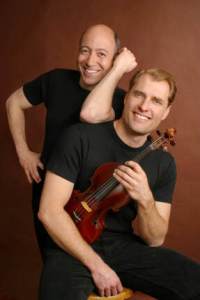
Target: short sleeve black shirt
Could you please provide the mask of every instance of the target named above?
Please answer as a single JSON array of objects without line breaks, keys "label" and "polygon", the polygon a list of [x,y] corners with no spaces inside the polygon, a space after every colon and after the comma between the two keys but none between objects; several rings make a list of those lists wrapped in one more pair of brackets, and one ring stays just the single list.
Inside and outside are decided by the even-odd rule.
[{"label": "short sleeve black shirt", "polygon": [[[84,89],[79,85],[80,75],[79,71],[62,69],[55,69],[40,76],[32,81],[26,83],[23,87],[24,94],[28,100],[33,105],[37,105],[43,102],[46,108],[46,117],[45,132],[44,145],[42,153],[42,158],[43,162],[47,162],[57,139],[64,128],[75,123],[79,122],[79,114],[83,103],[89,92],[88,90]],[[124,90],[120,89],[116,89],[113,99],[113,107],[115,111],[116,118],[120,117],[123,107]]]},{"label": "short sleeve black shirt", "polygon": [[[98,124],[77,124],[64,131],[62,136],[48,165],[47,169],[68,180],[75,184],[75,188],[83,192],[91,183],[91,179],[96,169],[106,163],[111,162],[117,162],[122,163],[135,157],[149,145],[150,141],[148,141],[141,147],[137,148],[133,148],[123,143],[116,133],[112,122]],[[156,201],[166,202],[171,203],[176,179],[176,167],[173,157],[167,152],[160,149],[152,151],[139,163],[147,174],[148,181]],[[106,225],[108,230],[120,232],[132,231],[131,220],[134,219],[137,213],[137,207],[133,200],[128,205],[123,208],[117,213],[110,212],[106,218]]]}]

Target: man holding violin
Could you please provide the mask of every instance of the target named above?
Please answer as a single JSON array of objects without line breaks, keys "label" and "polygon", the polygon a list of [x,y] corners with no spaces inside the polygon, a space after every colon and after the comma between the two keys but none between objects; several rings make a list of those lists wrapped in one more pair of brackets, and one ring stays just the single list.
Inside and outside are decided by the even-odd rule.
[{"label": "man holding violin", "polygon": [[[133,158],[144,152],[151,143],[149,136],[169,114],[176,92],[176,87],[174,79],[168,72],[158,69],[149,69],[140,71],[134,75],[124,101],[124,110],[120,119],[102,124],[77,124],[64,132],[50,161],[47,166],[47,172],[38,217],[45,227],[55,244],[48,250],[41,280],[40,293],[40,300],[62,300],[69,299],[86,300],[90,292],[96,288],[101,296],[115,295],[122,291],[123,286],[142,291],[159,299],[186,299],[191,300],[200,299],[200,265],[175,251],[161,247],[167,234],[174,188],[176,179],[176,170],[174,158],[167,152],[158,149],[149,153],[138,163]],[[117,180],[123,188],[119,192],[128,196],[129,202],[117,211],[109,210],[104,218],[104,230],[97,240],[90,244],[83,238],[76,225],[76,219],[81,222],[81,218],[79,214],[72,215],[67,212],[66,205],[70,200],[73,190],[79,190],[82,194],[91,184],[95,197],[99,192],[99,187],[95,183],[97,176],[101,186],[104,182],[104,174],[109,167],[109,162],[119,162],[118,167],[110,169],[111,176]],[[94,96],[110,97],[114,88],[112,79],[109,75],[92,90]],[[92,213],[92,206],[87,205],[87,198],[81,202],[82,210]],[[92,225],[99,227],[98,215]],[[121,201],[116,189],[116,200]],[[137,219],[137,235],[134,228]]]}]

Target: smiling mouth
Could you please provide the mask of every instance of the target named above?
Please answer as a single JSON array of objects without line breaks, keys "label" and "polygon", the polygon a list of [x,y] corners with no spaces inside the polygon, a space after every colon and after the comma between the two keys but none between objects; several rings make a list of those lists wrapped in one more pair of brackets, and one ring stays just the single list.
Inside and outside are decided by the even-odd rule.
[{"label": "smiling mouth", "polygon": [[85,68],[83,68],[84,75],[89,76],[97,75],[98,74],[100,70],[96,70]]},{"label": "smiling mouth", "polygon": [[148,120],[151,118],[148,116],[144,115],[137,112],[134,112],[134,114],[138,119],[143,120]]}]

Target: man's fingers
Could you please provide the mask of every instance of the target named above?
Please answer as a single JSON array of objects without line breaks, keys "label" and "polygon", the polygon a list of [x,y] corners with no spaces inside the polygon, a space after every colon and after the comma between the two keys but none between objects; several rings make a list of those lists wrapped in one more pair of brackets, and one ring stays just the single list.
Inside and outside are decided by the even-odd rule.
[{"label": "man's fingers", "polygon": [[125,165],[129,167],[136,172],[138,172],[142,171],[142,168],[141,167],[137,162],[133,161],[127,161],[126,160]]},{"label": "man's fingers", "polygon": [[31,184],[32,182],[33,181],[28,169],[25,169],[25,173],[29,183]]},{"label": "man's fingers", "polygon": [[104,288],[104,289],[100,291],[100,293],[101,297],[105,297],[114,296],[120,293],[122,289],[118,288],[120,287],[115,286],[115,287]]},{"label": "man's fingers", "polygon": [[120,172],[120,174],[123,173],[128,175],[129,176],[133,177],[134,176],[135,178],[136,174],[135,171],[131,168],[128,166],[123,165],[119,166],[116,170],[118,172]]},{"label": "man's fingers", "polygon": [[121,283],[121,281],[119,281],[119,283],[117,285],[117,292],[119,293],[123,291],[123,287]]},{"label": "man's fingers", "polygon": [[40,160],[40,155],[41,154],[29,151],[22,157],[19,157],[19,160],[21,165],[24,170],[29,183],[32,183],[33,181],[33,180],[38,183],[41,181],[41,178],[37,168],[44,169],[44,165],[43,164]]},{"label": "man's fingers", "polygon": [[38,183],[39,182],[41,181],[40,175],[39,175],[37,167],[38,166],[30,165],[27,168],[27,165],[24,169],[29,182],[30,183],[34,182],[33,181],[33,180]]},{"label": "man's fingers", "polygon": [[121,179],[119,180],[122,181],[129,183],[128,182],[130,183],[132,179],[130,176],[131,175],[129,175],[123,171],[122,171],[118,169],[118,171],[117,169],[114,173],[114,176],[117,176],[117,179]]},{"label": "man's fingers", "polygon": [[38,172],[38,171],[37,167],[33,167],[31,171],[31,174],[33,178],[37,183],[40,182],[41,178]]},{"label": "man's fingers", "polygon": [[42,162],[40,161],[39,160],[38,167],[43,170],[44,170],[44,166]]},{"label": "man's fingers", "polygon": [[104,296],[108,297],[113,295],[112,294],[112,293],[110,288],[105,288],[104,291]]},{"label": "man's fingers", "polygon": [[137,174],[129,167],[123,166],[121,166],[115,170],[113,175],[116,176],[114,175],[118,176],[117,179],[120,179],[130,184],[131,185],[137,181],[138,179],[138,174]]},{"label": "man's fingers", "polygon": [[99,295],[102,297],[104,297],[104,289],[99,289]]},{"label": "man's fingers", "polygon": [[118,294],[119,293],[117,287],[111,287],[111,295],[114,296]]}]

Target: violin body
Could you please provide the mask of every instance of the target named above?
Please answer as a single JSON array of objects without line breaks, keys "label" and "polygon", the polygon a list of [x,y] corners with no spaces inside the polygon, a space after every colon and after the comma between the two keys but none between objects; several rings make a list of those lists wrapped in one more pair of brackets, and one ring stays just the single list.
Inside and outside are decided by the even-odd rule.
[{"label": "violin body", "polygon": [[[127,204],[129,200],[129,196],[122,187],[118,183],[110,192],[105,190],[103,183],[110,179],[115,169],[120,164],[116,163],[108,163],[101,166],[97,169],[92,177],[90,187],[86,191],[82,193],[76,190],[74,190],[70,199],[65,208],[72,218],[80,232],[83,238],[89,243],[93,243],[99,237],[103,230],[105,226],[104,220],[106,215],[109,210],[117,211],[123,206]],[[102,195],[102,191],[106,192],[106,196]],[[101,186],[101,190],[98,188]]]}]

